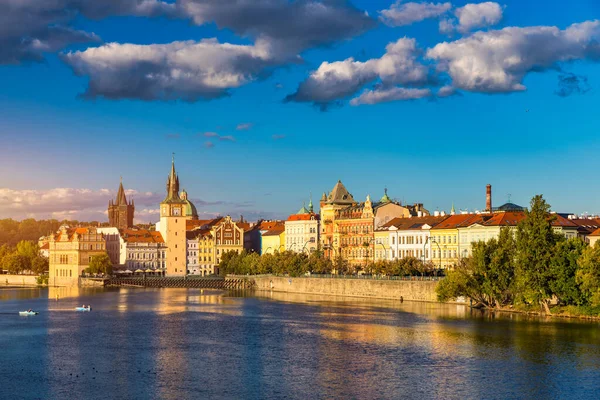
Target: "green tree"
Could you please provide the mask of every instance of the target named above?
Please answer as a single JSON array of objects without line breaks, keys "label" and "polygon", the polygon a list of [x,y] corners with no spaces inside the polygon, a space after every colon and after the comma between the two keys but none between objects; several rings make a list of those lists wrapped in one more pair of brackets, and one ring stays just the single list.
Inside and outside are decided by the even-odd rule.
[{"label": "green tree", "polygon": [[4,261],[7,269],[9,273],[14,274],[19,274],[23,272],[28,269],[29,260],[24,256],[15,253],[5,256]]},{"label": "green tree", "polygon": [[587,246],[580,238],[573,238],[568,240],[558,242],[554,251],[550,266],[550,281],[549,285],[552,292],[558,298],[561,303],[569,305],[584,305],[587,301],[586,295],[585,297],[576,278],[578,267],[578,261],[581,257]]},{"label": "green tree", "polygon": [[87,269],[88,272],[94,274],[101,273],[110,275],[112,272],[112,264],[110,258],[107,253],[103,253],[98,255],[92,256],[89,263],[89,267]]},{"label": "green tree", "polygon": [[584,299],[589,301],[594,306],[600,305],[600,241],[597,241],[593,247],[586,247],[578,261],[578,269],[576,273],[576,281],[580,286],[581,294]]},{"label": "green tree", "polygon": [[33,270],[32,265],[34,259],[40,256],[39,247],[35,242],[23,240],[17,244],[16,249],[17,254],[22,255],[26,260],[26,270]]},{"label": "green tree", "polygon": [[550,314],[549,302],[553,294],[550,286],[551,276],[551,263],[556,244],[562,237],[554,232],[552,226],[552,218],[549,218],[550,205],[544,200],[542,195],[536,195],[531,201],[530,210],[526,211],[526,218],[518,224],[516,235],[516,271],[518,278],[519,292],[525,302],[539,304],[543,307],[546,313]]},{"label": "green tree", "polygon": [[49,268],[49,264],[48,259],[40,255],[38,255],[32,260],[31,265],[31,270],[36,274],[40,275],[45,273],[48,272]]}]

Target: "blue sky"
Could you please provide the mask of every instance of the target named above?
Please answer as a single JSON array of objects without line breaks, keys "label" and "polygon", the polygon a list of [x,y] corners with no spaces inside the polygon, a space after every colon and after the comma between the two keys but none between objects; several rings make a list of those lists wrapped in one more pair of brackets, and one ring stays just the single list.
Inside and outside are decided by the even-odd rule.
[{"label": "blue sky", "polygon": [[[393,10],[394,1],[305,1],[329,6],[334,12],[323,17],[346,21],[333,32],[297,16],[298,27],[287,30],[288,0],[259,0],[264,9],[249,11],[246,0],[235,0],[227,10],[208,0],[184,0],[176,6],[207,4],[215,9],[202,15],[189,10],[168,15],[124,6],[111,12],[75,8],[70,14],[42,24],[43,28],[60,24],[87,35],[91,42],[52,42],[33,56],[10,58],[0,52],[0,169],[0,217],[71,217],[81,219],[103,219],[107,199],[116,192],[120,176],[137,201],[139,221],[156,220],[155,211],[163,193],[173,151],[182,184],[202,212],[263,217],[283,217],[299,209],[312,191],[314,202],[340,178],[356,199],[379,198],[387,186],[390,196],[406,202],[422,202],[429,210],[449,210],[453,201],[457,208],[475,210],[485,205],[485,184],[492,183],[497,206],[508,198],[525,206],[533,195],[542,192],[557,212],[600,213],[600,189],[595,185],[599,144],[597,130],[599,28],[594,21],[600,17],[600,4],[593,0],[535,2],[500,1],[497,8],[473,8],[478,14],[463,23],[456,12],[470,2],[435,3],[421,2],[414,10],[397,8],[396,20],[380,19],[383,10]],[[233,61],[204,49],[192,57],[190,70],[230,71],[218,79],[219,90],[195,76],[189,81],[172,79],[159,88],[154,81],[132,88],[134,79],[148,74],[136,53],[162,43],[167,58],[173,42],[209,39],[238,46],[243,54]],[[459,70],[473,57],[517,60],[506,81],[488,80],[491,68],[479,72],[479,80]],[[314,74],[325,61],[336,67],[353,66],[352,85],[335,74],[322,81]],[[415,46],[394,57],[394,75],[390,78],[382,59],[390,42],[410,47],[411,38]],[[0,30],[0,42],[6,49],[17,38],[51,37],[43,30],[28,32]],[[355,104],[365,92],[399,95],[399,99],[374,104]],[[173,77],[172,63],[159,57],[150,71]],[[479,47],[503,29],[507,48]],[[405,23],[423,10],[438,10],[438,15]],[[449,20],[454,27],[450,35],[439,32],[440,20]],[[107,49],[108,43],[145,45],[150,47]],[[567,27],[588,21],[585,32],[576,35]],[[463,43],[443,53],[437,44]],[[446,86],[456,95],[441,97],[437,90]],[[124,68],[117,60],[124,55],[132,58]],[[536,27],[557,27],[548,36]],[[4,15],[18,17],[17,11],[4,9]],[[89,51],[107,48],[101,57]],[[225,85],[235,77],[244,83]],[[405,92],[420,98],[403,100]],[[341,64],[351,56],[356,63]],[[524,37],[519,29],[530,29]],[[330,95],[341,88],[341,95]]]}]

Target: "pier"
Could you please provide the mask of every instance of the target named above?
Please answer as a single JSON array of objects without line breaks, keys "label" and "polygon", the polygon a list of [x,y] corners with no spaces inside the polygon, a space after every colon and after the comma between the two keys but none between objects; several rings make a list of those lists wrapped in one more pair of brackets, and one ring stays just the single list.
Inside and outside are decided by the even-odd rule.
[{"label": "pier", "polygon": [[178,277],[145,277],[126,277],[110,278],[105,281],[105,286],[138,287],[163,288],[192,288],[213,289],[230,290],[251,289],[255,288],[255,284],[254,280],[239,277],[233,278],[226,278],[216,277],[212,278]]}]

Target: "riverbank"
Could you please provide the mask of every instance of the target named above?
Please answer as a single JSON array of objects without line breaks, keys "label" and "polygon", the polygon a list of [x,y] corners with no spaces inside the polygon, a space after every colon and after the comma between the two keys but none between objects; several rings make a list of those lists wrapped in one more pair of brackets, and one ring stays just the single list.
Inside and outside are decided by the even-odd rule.
[{"label": "riverbank", "polygon": [[338,277],[285,277],[269,275],[247,277],[254,280],[256,290],[303,294],[308,294],[365,298],[388,300],[399,300],[429,302],[437,302],[435,289],[439,281],[423,280],[393,280],[371,279],[358,279]]},{"label": "riverbank", "polygon": [[554,317],[561,318],[576,319],[600,321],[600,307],[584,306],[555,306],[550,308],[551,314],[547,314],[538,307],[522,305],[518,305],[510,308],[492,308],[494,309],[486,308],[482,308],[489,312],[515,313],[536,316]]}]

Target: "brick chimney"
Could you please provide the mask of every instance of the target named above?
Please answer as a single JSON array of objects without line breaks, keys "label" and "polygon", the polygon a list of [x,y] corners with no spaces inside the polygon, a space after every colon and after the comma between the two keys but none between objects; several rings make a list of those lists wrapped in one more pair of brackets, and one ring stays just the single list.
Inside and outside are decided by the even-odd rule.
[{"label": "brick chimney", "polygon": [[492,212],[492,188],[491,184],[487,184],[486,189],[486,211],[491,212]]}]

